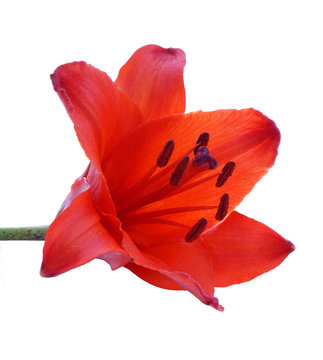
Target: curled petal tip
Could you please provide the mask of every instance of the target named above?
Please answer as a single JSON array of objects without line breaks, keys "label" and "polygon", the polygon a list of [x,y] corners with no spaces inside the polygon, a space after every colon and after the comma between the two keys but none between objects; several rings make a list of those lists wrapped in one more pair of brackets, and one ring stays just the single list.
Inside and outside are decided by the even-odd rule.
[{"label": "curled petal tip", "polygon": [[58,81],[57,74],[53,73],[54,74],[50,74],[50,80],[51,80],[55,91],[57,91],[57,85]]},{"label": "curled petal tip", "polygon": [[175,55],[177,51],[177,49],[173,48],[166,48],[165,50],[171,55]]},{"label": "curled petal tip", "polygon": [[286,239],[286,243],[288,247],[289,251],[289,253],[293,253],[291,252],[295,251],[296,247],[291,241],[287,240]]},{"label": "curled petal tip", "polygon": [[173,57],[180,56],[185,57],[185,53],[182,49],[178,48],[168,47],[170,48],[165,48],[158,45],[156,45],[150,44],[152,45],[148,45],[144,46],[138,50],[137,51],[147,50],[150,51],[157,53],[158,52],[166,55],[175,56]]},{"label": "curled petal tip", "polygon": [[281,238],[281,253],[286,255],[284,256],[286,257],[294,251],[295,251],[296,247],[295,246],[292,242],[287,239],[283,238]]},{"label": "curled petal tip", "polygon": [[208,305],[214,308],[219,311],[223,312],[224,311],[224,307],[223,306],[219,304],[219,302],[217,298],[213,298],[213,299],[207,302],[206,305]]},{"label": "curled petal tip", "polygon": [[178,57],[183,58],[184,62],[185,60],[185,52],[182,50],[178,48],[167,48],[163,49],[165,53],[166,54],[174,57]]},{"label": "curled petal tip", "polygon": [[47,277],[44,275],[43,266],[43,262],[41,265],[40,274],[42,277]]},{"label": "curled petal tip", "polygon": [[52,277],[56,275],[54,274],[52,274],[47,267],[47,265],[46,267],[44,262],[43,260],[40,271],[40,275],[43,277]]},{"label": "curled petal tip", "polygon": [[62,272],[57,271],[57,269],[54,269],[56,268],[52,266],[48,260],[43,260],[41,265],[40,272],[41,277],[49,278],[51,277],[55,277],[61,274]]}]

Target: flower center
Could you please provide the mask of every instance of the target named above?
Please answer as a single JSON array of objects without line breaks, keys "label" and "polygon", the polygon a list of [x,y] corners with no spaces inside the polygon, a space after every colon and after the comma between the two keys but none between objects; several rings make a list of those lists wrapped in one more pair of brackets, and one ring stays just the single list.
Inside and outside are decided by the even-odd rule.
[{"label": "flower center", "polygon": [[[198,138],[196,144],[186,152],[185,156],[172,162],[170,162],[176,143],[172,140],[168,140],[159,154],[153,167],[135,184],[126,191],[118,202],[117,211],[120,219],[124,225],[142,224],[149,223],[164,224],[186,228],[188,231],[185,237],[185,242],[191,242],[198,238],[207,227],[207,220],[203,217],[199,219],[196,223],[190,226],[171,220],[162,218],[168,215],[204,210],[217,209],[215,215],[215,219],[219,221],[223,220],[227,214],[229,206],[229,195],[226,193],[222,194],[218,204],[210,205],[187,206],[167,208],[149,209],[151,205],[164,200],[192,189],[202,184],[216,179],[215,187],[220,188],[225,184],[233,173],[235,167],[235,163],[231,161],[225,164],[221,172],[214,171],[217,167],[217,162],[215,158],[211,156],[207,147],[209,139],[209,133],[203,132]],[[193,157],[191,161],[190,157],[191,153]]]}]

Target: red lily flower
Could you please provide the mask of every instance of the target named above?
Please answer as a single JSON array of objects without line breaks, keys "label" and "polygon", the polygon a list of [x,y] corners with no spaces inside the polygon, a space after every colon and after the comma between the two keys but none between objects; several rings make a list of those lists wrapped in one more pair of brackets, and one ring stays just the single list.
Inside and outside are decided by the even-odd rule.
[{"label": "red lily flower", "polygon": [[224,310],[213,295],[215,286],[226,286],[247,281],[279,265],[293,249],[294,245],[266,226],[233,210],[274,163],[281,136],[273,121],[253,109],[185,113],[185,92],[183,82],[184,52],[178,49],[166,49],[153,45],[148,45],[136,51],[121,69],[115,83],[105,73],[84,62],[75,62],[59,66],[51,77],[54,86],[74,124],[78,138],[90,162],[86,171],[76,181],[46,235],[41,272],[42,276],[55,276],[98,258],[107,261],[113,270],[124,266],[149,283],[167,289],[188,290],[203,302],[219,310]]}]

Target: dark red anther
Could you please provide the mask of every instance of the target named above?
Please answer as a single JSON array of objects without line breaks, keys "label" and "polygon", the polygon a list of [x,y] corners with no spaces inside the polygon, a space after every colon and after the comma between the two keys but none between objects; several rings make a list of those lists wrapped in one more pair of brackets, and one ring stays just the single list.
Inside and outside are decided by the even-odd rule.
[{"label": "dark red anther", "polygon": [[221,173],[217,179],[216,186],[216,187],[220,187],[223,186],[228,179],[232,174],[234,170],[235,166],[235,163],[231,161],[226,163],[221,172]]},{"label": "dark red anther", "polygon": [[202,218],[197,221],[197,222],[190,230],[186,235],[185,237],[185,241],[187,242],[191,242],[195,240],[202,234],[205,229],[207,224],[207,220],[204,218]]},{"label": "dark red anther", "polygon": [[171,176],[169,183],[174,186],[178,185],[181,180],[188,165],[189,161],[189,156],[185,156],[179,163],[174,170]]},{"label": "dark red anther", "polygon": [[201,147],[206,147],[208,145],[209,139],[209,133],[205,132],[204,132],[202,133],[201,133],[196,143],[197,145],[194,150],[194,153],[195,155],[200,148]]},{"label": "dark red anther", "polygon": [[204,132],[202,133],[201,133],[196,143],[200,145],[201,146],[207,146],[209,141],[209,133],[205,132]]},{"label": "dark red anther", "polygon": [[226,193],[222,195],[222,196],[219,203],[217,212],[215,216],[216,220],[220,221],[224,219],[227,214],[229,205],[229,195]]},{"label": "dark red anther", "polygon": [[160,153],[156,161],[156,165],[159,167],[163,167],[166,166],[173,152],[175,144],[173,140],[170,140],[166,142],[163,149]]}]

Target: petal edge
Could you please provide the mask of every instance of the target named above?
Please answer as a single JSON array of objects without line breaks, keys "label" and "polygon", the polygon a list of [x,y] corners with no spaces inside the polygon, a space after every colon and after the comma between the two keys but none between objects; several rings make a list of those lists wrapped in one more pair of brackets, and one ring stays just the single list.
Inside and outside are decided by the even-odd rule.
[{"label": "petal edge", "polygon": [[[90,186],[85,178],[79,178],[74,185],[76,195],[50,226],[47,232],[43,252],[43,260],[41,268],[41,275],[45,277],[50,277],[55,276],[82,265],[96,258],[109,253],[117,255],[127,255],[127,253],[120,247],[118,243],[100,223],[100,218],[95,209],[92,200],[90,190]],[[113,267],[117,266],[114,261]]]},{"label": "petal edge", "polygon": [[209,248],[209,254],[213,261],[215,278],[214,283],[214,287],[224,287],[252,280],[254,278],[277,267],[295,248],[293,244],[265,225],[240,213],[233,211],[224,222],[206,232],[202,236],[203,243]]}]

